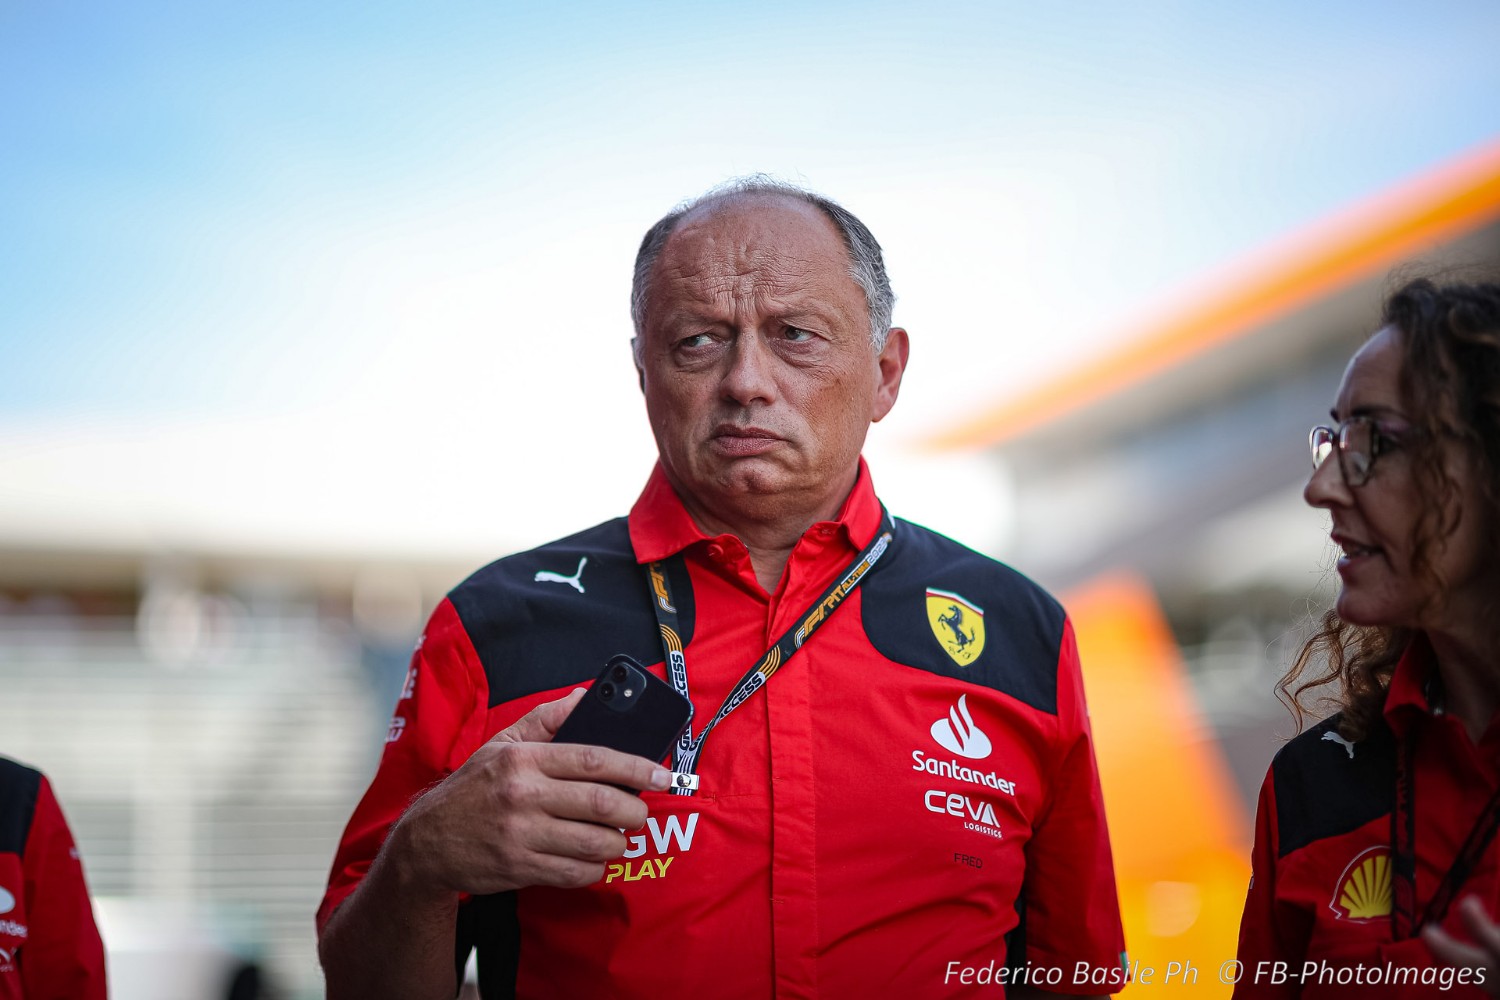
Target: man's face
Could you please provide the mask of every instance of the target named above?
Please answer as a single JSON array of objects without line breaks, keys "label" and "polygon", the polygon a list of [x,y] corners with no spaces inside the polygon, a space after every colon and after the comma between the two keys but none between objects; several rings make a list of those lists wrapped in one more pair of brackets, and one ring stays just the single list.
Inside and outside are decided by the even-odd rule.
[{"label": "man's face", "polygon": [[783,196],[739,196],[699,209],[680,221],[658,258],[650,281],[638,360],[648,413],[665,472],[691,511],[725,520],[771,521],[786,516],[829,516],[852,486],[868,424],[885,416],[895,401],[906,356],[906,332],[893,329],[883,352],[874,351],[864,292],[849,274],[849,257],[836,227],[815,207]]}]

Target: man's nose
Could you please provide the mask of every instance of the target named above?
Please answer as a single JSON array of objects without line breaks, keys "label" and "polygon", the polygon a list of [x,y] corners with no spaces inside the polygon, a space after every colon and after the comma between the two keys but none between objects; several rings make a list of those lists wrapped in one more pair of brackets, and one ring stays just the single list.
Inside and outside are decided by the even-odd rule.
[{"label": "man's nose", "polygon": [[1340,456],[1335,448],[1313,471],[1304,488],[1303,494],[1305,502],[1310,506],[1317,508],[1328,508],[1347,504],[1352,501],[1352,495],[1343,474]]},{"label": "man's nose", "polygon": [[732,348],[727,357],[727,365],[720,384],[724,398],[743,406],[774,401],[776,396],[775,367],[777,360],[772,350],[755,331],[745,331],[735,338]]}]

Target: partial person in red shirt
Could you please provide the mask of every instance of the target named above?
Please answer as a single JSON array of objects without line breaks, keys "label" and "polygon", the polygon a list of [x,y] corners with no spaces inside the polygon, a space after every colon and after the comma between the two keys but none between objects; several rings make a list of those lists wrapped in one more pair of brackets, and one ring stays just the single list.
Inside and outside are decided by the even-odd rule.
[{"label": "partial person in red shirt", "polygon": [[103,1000],[107,996],[103,945],[95,923],[78,851],[47,778],[38,771],[0,756],[0,1000]]},{"label": "partial person in red shirt", "polygon": [[[487,566],[451,592],[434,613],[416,651],[376,778],[345,829],[317,924],[330,998],[452,998],[464,960],[477,949],[482,995],[651,997],[996,996],[1046,991],[1096,995],[1123,983],[1123,935],[1074,636],[1061,606],[1014,570],[883,511],[860,453],[869,427],[894,406],[908,356],[908,333],[891,325],[892,294],[878,243],[859,220],[826,198],[758,179],[723,188],[669,214],[648,231],[635,263],[633,353],[660,459],[631,515]],[[648,759],[549,741],[606,659],[627,652],[689,696],[697,709],[689,744],[674,751],[673,770],[701,781],[695,794],[668,793],[669,770]],[[560,373],[579,344],[561,316],[554,330]]]},{"label": "partial person in red shirt", "polygon": [[1342,586],[1335,605],[1280,686],[1301,720],[1301,696],[1333,685],[1343,710],[1293,739],[1274,759],[1261,792],[1253,856],[1253,876],[1241,924],[1237,997],[1332,996],[1500,996],[1500,843],[1500,494],[1500,284],[1438,285],[1418,279],[1387,299],[1380,328],[1349,362],[1332,411],[1332,423],[1310,433],[1314,470],[1303,494],[1310,505],[1330,512]]}]

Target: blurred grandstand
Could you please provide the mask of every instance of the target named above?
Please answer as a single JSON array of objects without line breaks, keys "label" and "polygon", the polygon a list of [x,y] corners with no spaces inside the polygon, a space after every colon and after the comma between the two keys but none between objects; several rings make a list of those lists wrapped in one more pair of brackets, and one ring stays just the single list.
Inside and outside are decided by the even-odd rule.
[{"label": "blurred grandstand", "polygon": [[[1300,505],[1307,428],[1324,417],[1346,356],[1369,331],[1390,268],[1417,256],[1436,267],[1500,260],[1500,146],[1491,146],[1240,263],[1133,333],[1117,353],[1081,361],[1073,374],[952,429],[932,446],[969,451],[1005,468],[1015,487],[1013,540],[997,553],[1063,594],[1079,626],[1133,952],[1138,958],[1189,959],[1210,970],[1232,954],[1256,786],[1287,720],[1269,692],[1290,654],[1309,603],[1328,596],[1319,560],[1327,542],[1319,515]],[[422,556],[381,546],[239,537],[211,519],[171,538],[123,529],[106,476],[50,481],[32,438],[0,438],[0,751],[49,771],[76,833],[102,913],[118,998],[226,998],[258,974],[266,997],[321,996],[311,922],[341,826],[370,776],[423,612],[471,568],[502,553],[475,545]]]},{"label": "blurred grandstand", "polygon": [[374,766],[424,602],[435,600],[443,584],[424,590],[421,578],[456,580],[457,568],[413,565],[396,569],[237,557],[216,552],[43,552],[11,540],[0,564],[0,741],[6,754],[39,764],[51,774],[78,840],[99,907],[116,1000],[203,1000],[321,996],[311,919],[341,827]]}]

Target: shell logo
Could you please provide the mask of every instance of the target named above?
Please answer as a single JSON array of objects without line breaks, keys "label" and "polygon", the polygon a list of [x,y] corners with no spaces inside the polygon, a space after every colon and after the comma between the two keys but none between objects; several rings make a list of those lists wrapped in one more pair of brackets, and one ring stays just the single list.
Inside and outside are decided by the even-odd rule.
[{"label": "shell logo", "polygon": [[1339,919],[1368,920],[1389,917],[1392,911],[1392,866],[1389,848],[1384,845],[1366,849],[1354,858],[1344,870],[1338,881],[1334,897],[1329,905]]}]

